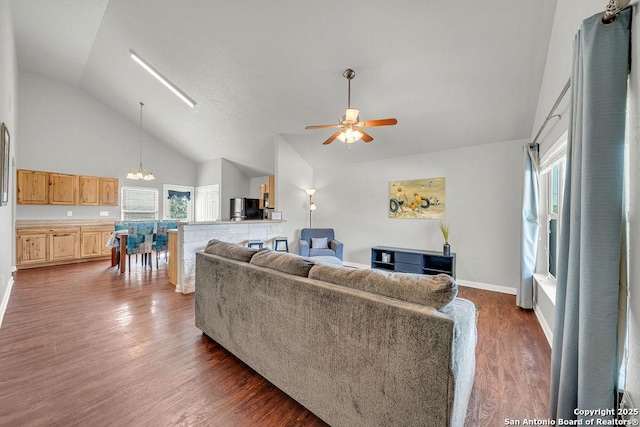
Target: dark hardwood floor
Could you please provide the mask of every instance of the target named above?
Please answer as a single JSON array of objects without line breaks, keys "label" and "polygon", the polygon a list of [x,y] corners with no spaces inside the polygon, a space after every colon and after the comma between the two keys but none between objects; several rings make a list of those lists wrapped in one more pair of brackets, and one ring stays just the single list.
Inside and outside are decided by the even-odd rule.
[{"label": "dark hardwood floor", "polygon": [[[203,334],[194,325],[194,296],[176,293],[168,281],[166,266],[149,271],[134,264],[131,272],[120,275],[106,261],[18,271],[0,334],[0,426],[70,426],[74,425],[163,426],[320,426],[324,423]],[[466,426],[504,426],[504,419],[542,418],[547,416],[550,350],[533,313],[515,308],[515,296],[465,288],[459,294],[481,305],[478,323],[477,370]]]},{"label": "dark hardwood floor", "polygon": [[547,419],[549,415],[550,373],[551,349],[533,311],[520,309],[515,304],[515,295],[511,295],[464,287],[460,287],[459,296],[470,300],[481,307],[478,318],[478,341],[476,349],[476,375],[467,413],[466,426],[505,426],[505,419],[517,420]]}]

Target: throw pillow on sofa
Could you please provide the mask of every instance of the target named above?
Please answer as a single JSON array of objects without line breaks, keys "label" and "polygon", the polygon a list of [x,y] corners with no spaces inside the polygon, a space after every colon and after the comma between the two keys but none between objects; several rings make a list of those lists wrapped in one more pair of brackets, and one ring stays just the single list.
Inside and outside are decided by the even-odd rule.
[{"label": "throw pillow on sofa", "polygon": [[268,268],[286,273],[303,277],[308,277],[310,269],[315,265],[313,260],[295,254],[289,253],[266,250],[257,254],[251,259],[250,263],[256,265]]},{"label": "throw pillow on sofa", "polygon": [[249,262],[255,254],[266,249],[250,248],[227,242],[221,241],[216,239],[212,239],[208,243],[204,251],[207,253],[221,256],[227,258],[245,262]]},{"label": "throw pillow on sofa", "polygon": [[437,309],[442,309],[452,302],[457,294],[457,284],[454,279],[447,275],[442,274],[434,276],[406,273],[397,273],[368,269],[356,269],[317,264],[311,270],[308,277],[314,279],[361,290],[405,301],[433,307]]},{"label": "throw pillow on sofa", "polygon": [[324,238],[311,238],[311,248],[316,249],[328,249],[328,240],[325,236]]}]

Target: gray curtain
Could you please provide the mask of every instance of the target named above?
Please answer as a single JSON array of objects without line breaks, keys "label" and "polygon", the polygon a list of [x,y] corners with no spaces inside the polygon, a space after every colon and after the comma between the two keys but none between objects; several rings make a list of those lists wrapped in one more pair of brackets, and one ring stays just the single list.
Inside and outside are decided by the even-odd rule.
[{"label": "gray curtain", "polygon": [[617,334],[623,204],[624,146],[626,94],[630,29],[630,10],[626,10],[610,25],[599,24],[601,13],[585,20],[575,39],[573,71],[571,79],[572,96],[565,187],[561,221],[551,379],[551,415],[557,419],[594,418],[612,419],[611,415],[589,416],[576,416],[574,410],[611,409],[615,407],[614,395],[617,376]]},{"label": "gray curtain", "polygon": [[522,204],[521,245],[520,284],[517,290],[516,304],[521,307],[527,309],[533,309],[533,274],[535,269],[539,226],[538,214],[539,192],[538,157],[538,144],[532,145],[526,145],[524,148],[524,176]]}]

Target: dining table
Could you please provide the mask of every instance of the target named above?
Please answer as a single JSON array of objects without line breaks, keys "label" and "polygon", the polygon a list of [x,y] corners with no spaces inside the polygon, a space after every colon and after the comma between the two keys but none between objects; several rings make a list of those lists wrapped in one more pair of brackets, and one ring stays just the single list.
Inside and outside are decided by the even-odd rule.
[{"label": "dining table", "polygon": [[111,241],[115,242],[115,240],[118,240],[120,249],[119,253],[119,257],[116,256],[117,252],[116,246],[112,246],[112,255],[111,259],[112,263],[112,267],[118,265],[120,273],[124,273],[126,270],[126,262],[127,258],[126,254],[126,250],[128,234],[128,230],[124,229],[125,230],[118,230],[113,233]]},{"label": "dining table", "polygon": [[[126,272],[127,266],[127,258],[126,253],[128,233],[128,229],[124,229],[115,231],[112,235],[113,238],[110,241],[114,242],[112,248],[111,267],[118,265],[120,273]],[[119,240],[120,254],[118,258],[117,253],[115,241]],[[155,239],[156,233],[154,230],[153,235]],[[169,229],[166,231],[173,230],[175,229]]]}]

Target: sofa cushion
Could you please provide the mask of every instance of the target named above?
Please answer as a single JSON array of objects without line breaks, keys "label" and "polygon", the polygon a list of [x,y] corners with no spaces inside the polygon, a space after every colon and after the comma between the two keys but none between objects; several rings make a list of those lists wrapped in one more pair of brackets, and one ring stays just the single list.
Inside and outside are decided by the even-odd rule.
[{"label": "sofa cushion", "polygon": [[249,262],[255,254],[266,249],[251,248],[245,247],[236,244],[213,239],[208,242],[204,252],[211,254],[218,255],[223,257],[240,261]]},{"label": "sofa cushion", "polygon": [[336,252],[334,250],[330,249],[316,249],[312,248],[309,252],[309,256],[311,257],[328,256],[334,257],[336,256]]},{"label": "sofa cushion", "polygon": [[268,268],[286,273],[304,277],[308,277],[309,271],[315,264],[313,260],[295,254],[282,252],[277,252],[269,250],[264,250],[257,254],[251,259],[250,263],[256,265]]},{"label": "sofa cushion", "polygon": [[325,236],[321,238],[311,238],[311,248],[318,249],[326,249],[329,247],[328,244],[328,240]]},{"label": "sofa cushion", "polygon": [[361,290],[406,301],[429,306],[440,309],[451,303],[457,294],[457,284],[453,278],[444,274],[434,276],[405,273],[396,273],[370,269],[357,269],[328,265],[316,264],[311,270],[308,277],[314,279]]}]

